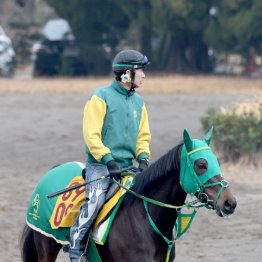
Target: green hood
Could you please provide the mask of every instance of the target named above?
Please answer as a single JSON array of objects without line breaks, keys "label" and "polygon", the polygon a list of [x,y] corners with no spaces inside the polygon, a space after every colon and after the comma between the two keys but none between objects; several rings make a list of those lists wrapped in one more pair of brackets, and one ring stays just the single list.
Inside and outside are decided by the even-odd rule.
[{"label": "green hood", "polygon": [[[183,134],[184,140],[184,144],[182,148],[180,163],[180,182],[183,190],[187,193],[195,194],[207,181],[213,177],[221,174],[221,170],[218,161],[216,157],[209,146],[210,142],[212,136],[213,128],[211,128],[203,140],[195,139],[191,139],[187,131],[185,129]],[[194,164],[196,160],[202,158],[206,160],[208,164],[208,168],[206,172],[200,176],[196,174],[194,168]]]}]

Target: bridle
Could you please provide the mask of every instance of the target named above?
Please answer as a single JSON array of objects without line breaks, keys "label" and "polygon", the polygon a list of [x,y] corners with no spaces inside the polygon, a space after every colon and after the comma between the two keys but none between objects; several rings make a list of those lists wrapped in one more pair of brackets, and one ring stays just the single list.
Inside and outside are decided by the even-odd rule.
[{"label": "bridle", "polygon": [[[217,204],[218,200],[220,197],[223,190],[229,186],[229,184],[226,180],[222,179],[222,180],[215,182],[202,185],[197,192],[198,199],[199,199],[201,203],[205,202],[207,203],[206,208],[211,209],[216,209]],[[214,187],[216,186],[221,186],[220,190],[217,192],[215,197],[214,200],[209,199],[208,195],[204,192],[205,189],[210,187]]]},{"label": "bridle", "polygon": [[[224,189],[228,187],[229,183],[225,180],[222,177],[220,167],[217,160],[211,150],[209,146],[203,145],[194,149],[187,153],[186,147],[182,148],[181,157],[180,182],[182,187],[186,193],[196,195],[201,203],[206,202],[207,204],[206,208],[212,209],[216,209],[217,204],[218,200],[222,193]],[[197,174],[194,168],[194,162],[201,157],[214,166],[209,167],[210,170],[206,170],[202,175]],[[208,195],[204,192],[206,188],[214,187],[217,186],[221,186],[214,199],[214,200],[209,199]],[[223,179],[215,182],[207,182],[214,177],[220,177]]]}]

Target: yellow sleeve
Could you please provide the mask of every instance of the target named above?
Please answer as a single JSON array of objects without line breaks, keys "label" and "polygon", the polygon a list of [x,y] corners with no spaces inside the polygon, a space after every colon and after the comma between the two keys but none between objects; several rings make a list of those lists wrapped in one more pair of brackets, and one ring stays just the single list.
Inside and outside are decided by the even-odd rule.
[{"label": "yellow sleeve", "polygon": [[95,159],[100,163],[104,155],[110,154],[110,149],[103,144],[101,135],[103,126],[104,119],[106,112],[106,105],[105,101],[98,96],[94,95],[86,104],[84,109],[83,124],[83,132],[84,140],[90,152]]},{"label": "yellow sleeve", "polygon": [[151,135],[149,125],[148,116],[147,111],[145,105],[143,105],[141,118],[140,122],[139,131],[138,135],[137,140],[136,157],[139,162],[142,158],[149,158],[150,156],[150,148],[149,148],[151,140]]}]

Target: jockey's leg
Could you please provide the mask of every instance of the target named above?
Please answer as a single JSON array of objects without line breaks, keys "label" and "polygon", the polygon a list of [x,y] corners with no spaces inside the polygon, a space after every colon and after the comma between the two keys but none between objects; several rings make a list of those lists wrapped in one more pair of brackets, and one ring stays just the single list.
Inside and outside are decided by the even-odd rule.
[{"label": "jockey's leg", "polygon": [[[81,256],[85,256],[85,249],[86,243],[94,221],[96,217],[99,210],[103,204],[105,200],[106,192],[107,192],[110,180],[109,178],[105,178],[91,183],[86,186],[86,201],[82,206],[78,215],[75,222],[70,231],[70,249],[69,253],[71,261],[88,261],[86,260],[81,260]],[[98,178],[108,173],[106,166],[101,164],[87,164],[86,171],[86,181],[88,182]]]}]

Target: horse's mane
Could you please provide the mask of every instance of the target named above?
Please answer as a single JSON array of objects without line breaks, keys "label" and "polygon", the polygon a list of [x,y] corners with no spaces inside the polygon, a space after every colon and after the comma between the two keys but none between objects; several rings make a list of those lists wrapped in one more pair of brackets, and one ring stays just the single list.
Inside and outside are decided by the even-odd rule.
[{"label": "horse's mane", "polygon": [[[180,168],[180,151],[182,143],[172,149],[153,163],[144,171],[136,176],[134,180],[134,185],[132,189],[134,191],[141,195],[145,195],[151,187],[152,188],[156,184],[160,182],[160,180],[164,179],[171,174],[175,176],[179,179],[179,175],[178,172]],[[126,204],[131,204],[136,197],[131,194],[127,194],[125,201]]]}]

